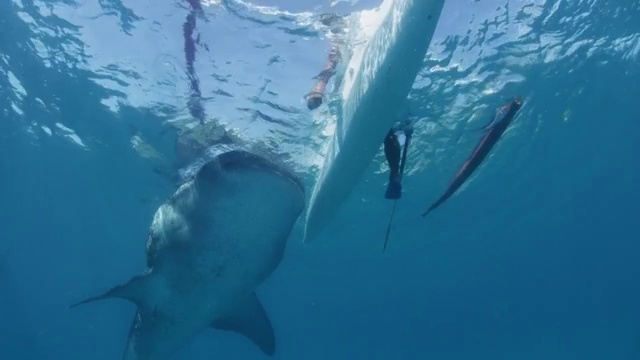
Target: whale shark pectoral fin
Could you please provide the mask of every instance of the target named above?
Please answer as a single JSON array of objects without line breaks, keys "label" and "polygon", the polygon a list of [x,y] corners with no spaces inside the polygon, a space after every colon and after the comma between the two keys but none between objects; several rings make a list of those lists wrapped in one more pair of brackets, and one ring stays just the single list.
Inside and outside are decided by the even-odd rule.
[{"label": "whale shark pectoral fin", "polygon": [[213,183],[217,181],[223,172],[222,166],[218,157],[208,162],[201,167],[197,172],[195,178],[197,183]]},{"label": "whale shark pectoral fin", "polygon": [[128,300],[134,303],[139,307],[142,307],[146,305],[147,293],[148,293],[153,281],[153,277],[151,273],[135,276],[126,283],[125,284],[116,286],[101,295],[95,296],[73,304],[68,307],[72,308],[91,302],[111,298],[120,298]]},{"label": "whale shark pectoral fin", "polygon": [[164,351],[163,346],[166,346],[174,337],[171,331],[175,330],[166,321],[162,316],[157,316],[156,312],[146,309],[138,308],[131,323],[129,331],[127,343],[124,350],[122,360],[137,360],[154,358]]},{"label": "whale shark pectoral fin", "polygon": [[271,322],[267,314],[254,291],[246,300],[242,302],[234,309],[232,313],[215,320],[211,325],[215,329],[230,331],[237,333],[246,337],[256,344],[267,356],[273,356],[275,352],[275,336]]}]

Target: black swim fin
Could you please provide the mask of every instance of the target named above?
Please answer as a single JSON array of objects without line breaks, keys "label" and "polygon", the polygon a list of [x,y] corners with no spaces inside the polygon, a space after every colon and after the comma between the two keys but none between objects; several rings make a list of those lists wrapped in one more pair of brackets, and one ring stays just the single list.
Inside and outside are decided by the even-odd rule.
[{"label": "black swim fin", "polygon": [[[405,140],[403,146],[401,159],[398,152],[400,151],[399,142],[394,134],[395,144],[394,153],[395,166],[390,166],[390,178],[384,198],[396,200],[401,198],[402,192],[402,179],[404,171],[408,149],[411,140],[412,130],[405,130]],[[391,157],[387,156],[388,160]]]},{"label": "black swim fin", "polygon": [[389,168],[389,181],[385,195],[385,198],[390,199],[399,199],[401,196],[401,177],[400,172],[401,150],[400,144],[392,128],[390,129],[384,141],[384,149],[385,155]]},{"label": "black swim fin", "polygon": [[394,179],[389,181],[385,194],[385,198],[388,199],[396,200],[401,198],[402,190],[402,185],[399,179],[398,177],[398,179]]},{"label": "black swim fin", "polygon": [[[388,199],[398,200],[401,196],[402,188],[401,182],[405,166],[408,149],[413,132],[410,128],[405,131],[405,139],[399,168],[394,176],[390,176],[389,182],[385,196]],[[391,212],[383,246],[383,253],[387,247],[394,215],[396,209],[397,201],[395,201]],[[391,130],[388,136],[392,135],[399,148],[399,142]],[[387,145],[387,139],[385,139],[385,146]],[[388,154],[386,159],[389,159]],[[387,152],[385,147],[385,154]]]}]

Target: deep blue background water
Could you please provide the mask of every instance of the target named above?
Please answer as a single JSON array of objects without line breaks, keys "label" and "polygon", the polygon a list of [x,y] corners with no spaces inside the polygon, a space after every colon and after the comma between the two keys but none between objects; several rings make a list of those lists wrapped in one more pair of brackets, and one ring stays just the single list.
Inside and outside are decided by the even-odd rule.
[{"label": "deep blue background water", "polygon": [[[634,186],[639,177],[640,121],[640,4],[591,0],[568,3],[560,1],[479,2],[447,3],[421,77],[411,94],[411,108],[426,119],[418,128],[389,251],[380,251],[390,205],[382,199],[386,175],[381,153],[324,238],[301,245],[301,223],[293,234],[282,266],[259,291],[279,337],[277,358],[286,359],[640,359],[640,250],[638,225],[640,194]],[[181,2],[156,3],[123,1],[42,2],[22,0],[0,3],[0,180],[0,357],[10,359],[111,359],[120,357],[134,306],[116,299],[69,311],[66,305],[123,281],[143,269],[145,236],[154,210],[174,189],[174,184],[152,171],[156,164],[139,156],[130,146],[132,126],[171,162],[175,135],[160,124],[168,118],[183,116],[187,94],[182,62],[181,26],[187,11]],[[264,25],[213,6],[199,28],[209,52],[200,52],[198,66],[209,112],[301,150],[307,142],[322,143],[300,99],[325,60],[327,41],[312,31],[300,35],[299,27],[287,19]],[[426,219],[418,215],[444,188],[477,139],[476,129],[504,99],[516,93],[524,97],[526,106],[491,156],[466,188]],[[261,358],[259,351],[240,336],[207,330],[176,357],[182,359]],[[278,104],[289,107],[289,113],[267,108],[271,115],[296,126],[284,130],[276,124],[241,118],[235,108],[265,109],[257,90],[268,82]],[[332,9],[324,2],[262,1],[292,11]],[[88,148],[84,149],[65,137],[57,122],[73,130]],[[245,85],[221,82],[214,75],[229,75]],[[253,41],[271,44],[271,49],[243,46]],[[279,55],[280,63],[267,67],[268,55]],[[355,4],[355,10],[376,5],[371,1]],[[217,88],[235,97],[211,95]],[[246,58],[224,66],[224,59]],[[54,131],[51,137],[42,130],[43,125]],[[343,3],[340,12],[353,9]],[[38,40],[48,51],[38,50]]]}]

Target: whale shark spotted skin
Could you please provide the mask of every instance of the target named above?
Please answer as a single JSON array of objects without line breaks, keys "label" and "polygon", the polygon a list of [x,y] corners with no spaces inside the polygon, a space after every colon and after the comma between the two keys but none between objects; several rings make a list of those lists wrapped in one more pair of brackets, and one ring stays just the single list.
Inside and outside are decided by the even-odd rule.
[{"label": "whale shark spotted skin", "polygon": [[278,266],[282,258],[287,239],[305,204],[305,195],[302,183],[293,173],[259,156],[240,150],[234,150],[219,155],[204,165],[191,180],[182,185],[156,212],[150,227],[146,250],[148,269],[125,284],[117,286],[101,295],[89,298],[70,307],[98,300],[116,297],[132,301],[137,307],[123,356],[123,360],[154,360],[169,359],[174,353],[207,327],[234,332],[245,336],[258,346],[265,355],[272,356],[275,352],[276,344],[274,332],[269,318],[254,291]]}]

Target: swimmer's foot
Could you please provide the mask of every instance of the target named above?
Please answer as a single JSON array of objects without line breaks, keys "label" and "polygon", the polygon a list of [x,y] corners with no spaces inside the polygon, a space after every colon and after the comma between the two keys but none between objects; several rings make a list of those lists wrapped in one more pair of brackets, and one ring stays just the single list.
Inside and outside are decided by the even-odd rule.
[{"label": "swimmer's foot", "polygon": [[399,199],[401,198],[402,188],[400,180],[397,178],[389,181],[385,195],[386,200],[387,199]]}]

